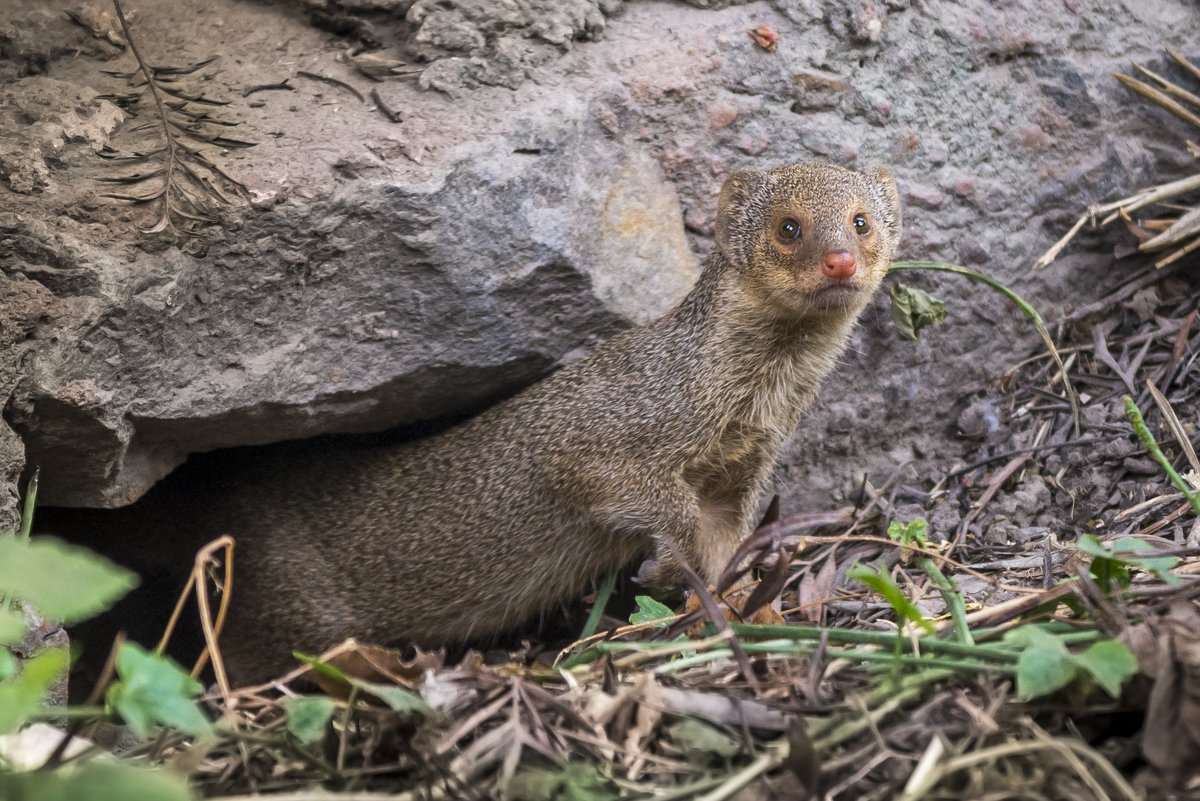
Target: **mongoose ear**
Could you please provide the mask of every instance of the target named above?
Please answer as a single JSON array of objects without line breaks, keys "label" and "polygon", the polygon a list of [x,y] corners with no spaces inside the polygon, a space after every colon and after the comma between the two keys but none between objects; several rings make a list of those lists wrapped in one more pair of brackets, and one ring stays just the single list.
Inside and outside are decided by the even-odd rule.
[{"label": "mongoose ear", "polygon": [[722,253],[738,270],[744,270],[748,262],[747,247],[751,244],[745,223],[749,220],[759,220],[761,215],[753,215],[753,206],[761,201],[762,189],[767,177],[765,173],[754,170],[741,170],[732,174],[723,184],[720,195],[715,230],[716,242]]},{"label": "mongoose ear", "polygon": [[902,216],[898,188],[890,169],[880,165],[871,165],[862,170],[862,174],[869,180],[872,190],[876,216],[882,222],[887,233],[890,255],[894,255],[901,236]]}]

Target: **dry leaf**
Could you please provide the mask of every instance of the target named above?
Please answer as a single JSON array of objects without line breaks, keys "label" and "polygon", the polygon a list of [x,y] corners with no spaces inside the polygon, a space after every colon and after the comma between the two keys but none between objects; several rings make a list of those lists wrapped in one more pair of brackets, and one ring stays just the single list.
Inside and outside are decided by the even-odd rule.
[{"label": "dry leaf", "polygon": [[628,767],[627,777],[634,780],[640,773],[645,760],[644,752],[649,744],[652,735],[663,716],[660,689],[656,678],[653,673],[645,672],[639,678],[635,694],[639,701],[635,718],[635,723],[626,734],[623,745],[626,754],[625,763]]},{"label": "dry leaf", "polygon": [[399,651],[378,646],[352,642],[354,646],[326,660],[349,676],[371,682],[387,682],[415,689],[427,671],[440,669],[444,663],[444,651],[424,652],[418,648],[412,660],[404,660]]},{"label": "dry leaf", "polygon": [[1200,762],[1200,620],[1191,604],[1177,601],[1173,606],[1163,632],[1158,638],[1157,665],[1143,729],[1142,750],[1146,759],[1172,783],[1182,783],[1194,774]]},{"label": "dry leaf", "polygon": [[[727,592],[723,596],[717,595],[715,589],[710,587],[709,590],[718,601],[723,609],[725,618],[730,621],[751,623],[763,625],[785,625],[786,623],[779,613],[769,605],[762,605],[748,617],[743,616],[740,611],[760,585],[756,582]],[[698,594],[693,592],[689,594],[684,606],[683,614],[687,615],[702,609],[702,602]],[[704,617],[686,633],[691,637],[700,637],[702,628],[711,621]]]},{"label": "dry leaf", "polygon": [[836,561],[830,555],[821,565],[815,576],[811,570],[804,575],[798,589],[798,603],[804,620],[819,625],[823,623],[826,617],[826,608],[824,602],[834,597],[833,588],[837,573]]},{"label": "dry leaf", "polygon": [[[389,684],[415,689],[426,672],[440,669],[446,659],[443,651],[425,652],[417,648],[415,657],[411,660],[404,660],[399,651],[379,646],[364,644],[351,638],[318,656],[320,661],[330,664],[349,677],[367,682]],[[339,682],[331,682],[310,669],[311,677],[327,694],[336,697],[345,697],[348,689]]]},{"label": "dry leaf", "polygon": [[776,47],[779,40],[779,36],[772,28],[765,24],[761,24],[755,28],[748,30],[750,36],[759,47],[769,52],[775,52]]}]

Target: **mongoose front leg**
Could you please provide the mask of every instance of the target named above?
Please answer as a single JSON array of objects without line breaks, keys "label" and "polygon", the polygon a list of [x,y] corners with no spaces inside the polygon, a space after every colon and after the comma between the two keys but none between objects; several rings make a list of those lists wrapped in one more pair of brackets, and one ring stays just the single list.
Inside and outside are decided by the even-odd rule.
[{"label": "mongoose front leg", "polygon": [[[706,582],[715,585],[728,566],[739,546],[754,528],[759,500],[773,462],[775,448],[769,435],[739,425],[731,427],[710,449],[703,450],[684,468],[682,480],[695,499],[696,514],[694,527],[678,544],[684,556]],[[668,569],[664,562],[673,560],[663,541],[658,548],[659,572],[665,577]]]},{"label": "mongoose front leg", "polygon": [[741,540],[734,529],[728,525],[723,514],[712,514],[703,510],[689,526],[661,525],[652,536],[654,544],[654,556],[642,563],[637,574],[637,581],[643,585],[657,587],[681,583],[685,576],[681,561],[695,567],[702,580],[714,585]]},{"label": "mongoose front leg", "polygon": [[[603,525],[622,529],[630,536],[643,538],[651,554],[638,570],[637,581],[646,586],[666,586],[683,582],[684,574],[680,559],[693,566],[701,566],[700,552],[707,541],[710,525],[695,492],[682,481],[643,482],[635,494],[628,493],[607,497],[593,508]],[[675,545],[674,552],[668,543]]]},{"label": "mongoose front leg", "polygon": [[662,586],[679,583],[685,578],[681,560],[695,568],[702,580],[710,584],[716,584],[747,532],[747,513],[752,514],[756,502],[745,503],[745,497],[754,498],[750,492],[744,492],[741,497],[732,498],[715,496],[700,499],[690,498],[685,507],[677,507],[670,519],[663,519],[650,532],[655,554],[638,569],[638,581],[648,586]]}]

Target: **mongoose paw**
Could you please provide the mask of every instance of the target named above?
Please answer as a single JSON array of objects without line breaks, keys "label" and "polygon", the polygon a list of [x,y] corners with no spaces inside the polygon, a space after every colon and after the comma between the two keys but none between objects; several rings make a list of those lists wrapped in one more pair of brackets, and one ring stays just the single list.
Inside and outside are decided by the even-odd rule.
[{"label": "mongoose paw", "polygon": [[676,566],[671,563],[665,563],[655,558],[644,560],[639,567],[634,579],[638,584],[648,587],[665,587],[681,583],[684,579],[682,571]]}]

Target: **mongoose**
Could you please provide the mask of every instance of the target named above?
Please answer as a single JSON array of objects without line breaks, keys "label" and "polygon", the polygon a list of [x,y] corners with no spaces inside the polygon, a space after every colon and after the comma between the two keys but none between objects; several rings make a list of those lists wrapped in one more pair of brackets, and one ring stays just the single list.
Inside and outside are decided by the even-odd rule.
[{"label": "mongoose", "polygon": [[238,541],[230,625],[222,637],[222,650],[238,681],[256,680],[288,667],[293,648],[314,653],[349,636],[380,643],[409,642],[432,646],[500,631],[576,593],[611,567],[649,554],[648,580],[668,583],[680,574],[663,541],[669,536],[703,577],[713,582],[755,522],[758,500],[786,438],[839,356],[857,317],[881,282],[900,237],[901,214],[896,184],[883,166],[856,172],[826,164],[795,164],[768,171],[739,171],[727,179],[720,194],[714,247],[695,286],[676,308],[652,323],[626,331],[531,388],[441,435],[411,444],[333,455],[320,464],[279,463],[210,512]]}]

